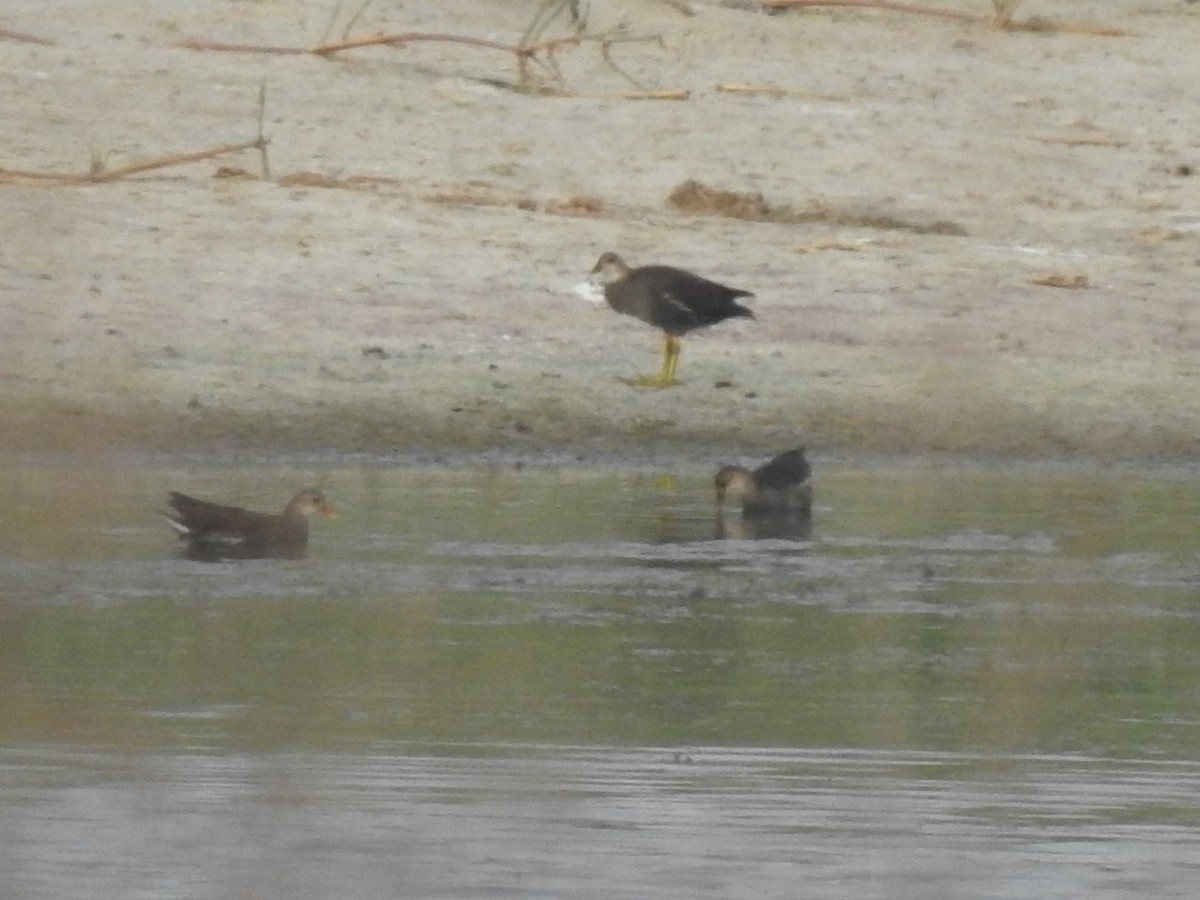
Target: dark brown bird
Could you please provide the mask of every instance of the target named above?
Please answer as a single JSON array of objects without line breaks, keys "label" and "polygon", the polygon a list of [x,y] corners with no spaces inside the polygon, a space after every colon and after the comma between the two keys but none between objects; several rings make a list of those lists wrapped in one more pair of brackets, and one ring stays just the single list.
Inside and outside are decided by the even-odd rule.
[{"label": "dark brown bird", "polygon": [[187,552],[188,558],[204,559],[300,558],[306,554],[309,530],[308,517],[315,512],[327,518],[336,515],[320,491],[307,489],[295,494],[281,514],[268,514],[231,506],[223,506],[175,492],[169,493],[169,503],[174,512],[162,514],[188,545]]},{"label": "dark brown bird", "polygon": [[811,467],[805,457],[805,448],[797,448],[785,452],[753,471],[737,465],[726,465],[718,471],[715,480],[718,509],[723,508],[726,493],[731,490],[741,495],[743,516],[781,515],[806,515],[811,513],[812,502]]},{"label": "dark brown bird", "polygon": [[674,267],[654,265],[631,268],[614,252],[605,252],[592,270],[592,281],[602,285],[606,301],[616,311],[642,320],[662,330],[665,340],[663,365],[661,373],[628,380],[633,385],[663,387],[678,384],[675,377],[681,345],[680,336],[692,330],[712,325],[733,317],[755,318],[753,312],[735,302],[737,298],[754,296],[751,292],[726,286]]}]

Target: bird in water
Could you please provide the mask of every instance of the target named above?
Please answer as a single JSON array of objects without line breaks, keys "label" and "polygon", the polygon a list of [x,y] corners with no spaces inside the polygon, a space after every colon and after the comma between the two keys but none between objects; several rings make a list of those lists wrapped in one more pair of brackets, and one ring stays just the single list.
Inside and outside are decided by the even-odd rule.
[{"label": "bird in water", "polygon": [[752,471],[742,466],[728,465],[721,468],[715,477],[718,511],[723,510],[726,494],[731,491],[740,495],[744,517],[792,515],[807,516],[811,514],[812,502],[811,467],[805,457],[805,448],[796,448],[780,454],[769,462]]},{"label": "bird in water", "polygon": [[330,519],[336,513],[320,491],[306,488],[295,495],[280,514],[270,514],[216,504],[177,492],[169,493],[169,503],[173,512],[162,512],[163,516],[187,544],[185,554],[188,558],[209,561],[226,559],[301,558],[306,554],[309,531],[309,516],[316,513]]},{"label": "bird in water", "polygon": [[771,513],[760,515],[741,515],[728,517],[718,508],[715,524],[714,540],[761,540],[766,539],[800,541],[811,540],[813,527],[811,513]]},{"label": "bird in water", "polygon": [[592,269],[590,282],[602,287],[605,300],[616,311],[642,320],[662,330],[665,343],[662,369],[658,374],[629,379],[628,383],[639,386],[664,387],[680,384],[675,377],[681,347],[680,338],[685,333],[735,317],[755,318],[752,311],[736,302],[737,298],[754,296],[751,292],[726,286],[674,267],[653,265],[630,268],[615,252],[605,252]]}]

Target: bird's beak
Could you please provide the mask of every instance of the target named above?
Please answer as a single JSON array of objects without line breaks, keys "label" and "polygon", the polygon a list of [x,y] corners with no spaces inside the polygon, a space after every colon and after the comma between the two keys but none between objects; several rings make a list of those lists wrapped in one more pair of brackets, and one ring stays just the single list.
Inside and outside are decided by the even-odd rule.
[{"label": "bird's beak", "polygon": [[336,511],[329,503],[324,503],[318,507],[318,511],[324,518],[331,519],[338,517]]}]

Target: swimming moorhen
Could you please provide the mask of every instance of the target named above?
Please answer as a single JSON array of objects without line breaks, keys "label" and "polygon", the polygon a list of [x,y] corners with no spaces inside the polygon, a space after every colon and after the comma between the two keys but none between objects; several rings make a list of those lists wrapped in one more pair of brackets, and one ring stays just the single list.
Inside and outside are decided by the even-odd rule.
[{"label": "swimming moorhen", "polygon": [[306,488],[295,495],[279,515],[252,511],[238,507],[218,505],[177,492],[169,493],[169,503],[173,511],[162,514],[188,545],[187,554],[190,558],[205,559],[297,558],[305,556],[309,532],[308,517],[315,512],[327,518],[334,516],[334,511],[320,491]]},{"label": "swimming moorhen", "polygon": [[730,490],[741,495],[743,515],[810,514],[812,505],[811,467],[805,457],[805,448],[797,448],[782,453],[764,465],[752,471],[742,466],[728,465],[720,469],[715,477],[715,483],[718,507],[723,507],[726,494]]}]

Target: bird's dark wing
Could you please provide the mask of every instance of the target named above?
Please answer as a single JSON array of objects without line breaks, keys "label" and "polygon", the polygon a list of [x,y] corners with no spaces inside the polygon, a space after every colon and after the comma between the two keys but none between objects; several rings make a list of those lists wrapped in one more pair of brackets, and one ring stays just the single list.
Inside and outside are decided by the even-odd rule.
[{"label": "bird's dark wing", "polygon": [[805,457],[804,448],[798,448],[782,453],[753,472],[753,477],[759,488],[780,490],[802,483],[811,476],[811,467]]},{"label": "bird's dark wing", "polygon": [[678,290],[667,287],[658,291],[656,295],[662,302],[662,308],[659,314],[665,320],[689,327],[700,324],[700,319],[695,309],[687,304],[684,298],[679,295]]},{"label": "bird's dark wing", "polygon": [[[632,271],[625,282],[644,291],[653,299],[657,314],[671,326],[687,329],[715,323],[735,315],[751,315],[750,311],[733,302],[739,297],[753,296],[750,292],[725,286],[680,269],[667,266],[645,266]],[[667,330],[671,330],[666,323],[655,322]]]},{"label": "bird's dark wing", "polygon": [[177,521],[186,528],[191,536],[197,538],[209,535],[243,535],[271,527],[275,517],[237,507],[219,505],[173,491],[169,496],[170,505],[177,513]]}]

